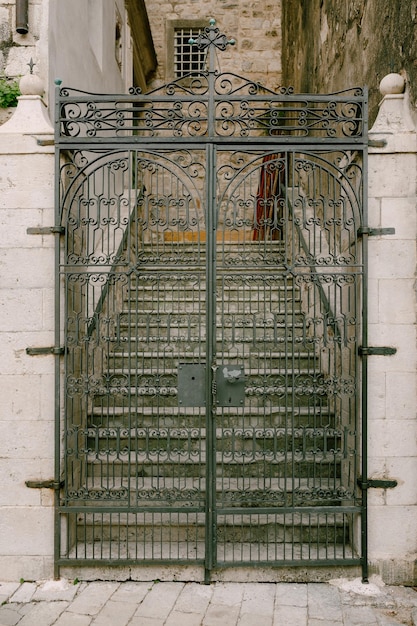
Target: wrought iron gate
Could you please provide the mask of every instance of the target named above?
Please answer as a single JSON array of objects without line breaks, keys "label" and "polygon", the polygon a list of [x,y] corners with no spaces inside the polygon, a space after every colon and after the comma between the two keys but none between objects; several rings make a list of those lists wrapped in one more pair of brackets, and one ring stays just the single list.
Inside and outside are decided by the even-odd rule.
[{"label": "wrought iron gate", "polygon": [[208,71],[189,76],[151,92],[116,96],[95,95],[58,87],[56,124],[59,224],[66,228],[58,273],[63,286],[65,354],[63,418],[57,417],[57,467],[64,484],[57,510],[57,564],[195,564],[209,572],[227,566],[364,564],[364,502],[356,481],[361,473],[361,379],[357,356],[363,333],[362,304],[366,270],[360,233],[364,223],[364,173],[367,111],[365,94],[361,88],[328,96],[294,95],[291,90],[271,91],[235,75],[216,72],[213,53],[229,44],[212,22],[194,44],[208,51]]}]

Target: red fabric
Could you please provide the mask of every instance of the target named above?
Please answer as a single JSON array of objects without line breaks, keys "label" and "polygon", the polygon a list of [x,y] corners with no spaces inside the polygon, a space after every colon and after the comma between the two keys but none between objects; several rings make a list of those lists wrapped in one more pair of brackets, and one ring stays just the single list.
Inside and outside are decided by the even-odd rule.
[{"label": "red fabric", "polygon": [[263,158],[256,200],[253,241],[272,240],[280,239],[282,235],[281,230],[277,226],[276,221],[280,217],[274,213],[280,208],[283,195],[283,186],[285,170],[281,161],[280,162],[281,155],[277,154],[270,154]]}]

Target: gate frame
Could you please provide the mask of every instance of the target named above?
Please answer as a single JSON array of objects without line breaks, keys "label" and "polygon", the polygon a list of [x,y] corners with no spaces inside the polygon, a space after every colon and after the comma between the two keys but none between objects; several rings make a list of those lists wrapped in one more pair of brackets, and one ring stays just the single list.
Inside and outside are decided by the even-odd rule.
[{"label": "gate frame", "polygon": [[[355,103],[362,108],[360,119],[353,122],[360,125],[360,132],[350,138],[322,136],[310,135],[300,138],[301,125],[291,129],[287,136],[279,124],[279,141],[277,141],[277,129],[271,125],[267,136],[220,136],[216,124],[221,123],[215,114],[215,82],[223,76],[215,71],[215,50],[225,50],[227,45],[233,45],[233,40],[227,40],[211,22],[194,44],[208,49],[209,67],[207,74],[207,124],[204,135],[193,137],[175,137],[178,146],[190,144],[191,148],[208,146],[209,153],[213,144],[231,145],[235,149],[252,146],[256,149],[270,149],[284,145],[286,149],[300,150],[304,147],[315,147],[319,150],[359,150],[362,155],[362,222],[360,235],[362,239],[362,272],[361,294],[363,306],[362,323],[362,347],[358,349],[362,360],[362,373],[361,414],[358,425],[362,427],[361,438],[361,477],[367,477],[367,356],[372,353],[368,347],[368,328],[367,283],[368,249],[367,242],[369,234],[367,211],[367,89],[357,89],[327,96],[293,94],[292,89],[283,89],[277,94],[249,81],[260,100],[269,99],[285,104],[308,100],[308,106],[319,106],[324,101],[329,102]],[[132,139],[132,134],[137,131],[134,107],[151,102],[153,94],[160,102],[173,103],[175,98],[157,96],[161,88],[143,95],[137,90],[132,90],[130,95],[103,96],[69,90],[58,85],[56,105],[56,172],[59,177],[62,152],[88,146],[106,149],[116,145],[127,150],[152,146],[156,148],[167,144],[166,136],[156,137]],[[371,481],[358,479],[358,484],[362,492],[361,521],[361,556],[351,564],[361,563],[363,581],[368,580],[367,515],[367,491]],[[61,483],[61,370],[59,359],[56,359],[56,397],[55,408],[56,416],[55,439],[55,484]],[[106,128],[97,127],[92,140],[81,126],[85,123],[87,128],[91,121],[82,108],[92,102],[100,108],[113,104],[106,122],[111,130],[112,136],[100,136],[101,131],[106,132]],[[61,246],[58,241],[55,254],[56,271],[55,276],[56,301],[55,320],[55,345],[61,345]],[[61,512],[58,489],[56,493],[55,522],[55,575],[59,575],[60,566],[69,562],[60,558]],[[131,122],[122,126],[122,134],[118,134],[117,123],[111,115],[121,113],[115,109],[119,106],[128,113],[123,118]],[[60,189],[56,185],[56,229],[62,229]],[[76,104],[80,106],[81,115],[73,119],[63,114],[66,105]],[[191,98],[187,95],[179,98],[176,94],[175,102],[190,102]],[[207,507],[207,528],[213,527],[211,514]],[[71,124],[80,124],[74,135],[68,129]],[[167,86],[180,85],[181,79]],[[243,130],[250,135],[250,124]],[[211,218],[213,213],[209,208],[207,215]],[[184,118],[183,122],[188,124],[191,120]],[[349,117],[343,122],[351,124]],[[199,92],[198,103],[203,99]],[[209,371],[206,379],[211,381]],[[249,98],[256,100],[256,95]],[[129,104],[133,110],[129,111]]]}]

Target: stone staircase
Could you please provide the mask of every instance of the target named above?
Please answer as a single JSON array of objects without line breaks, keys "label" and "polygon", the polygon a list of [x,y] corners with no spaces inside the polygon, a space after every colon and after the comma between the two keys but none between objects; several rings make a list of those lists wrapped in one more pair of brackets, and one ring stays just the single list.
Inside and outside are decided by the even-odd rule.
[{"label": "stone staircase", "polygon": [[[329,509],[339,505],[343,455],[343,431],[336,424],[317,355],[302,308],[301,293],[290,276],[282,277],[274,264],[259,266],[262,242],[248,242],[242,268],[223,262],[233,256],[233,245],[218,267],[214,350],[217,365],[226,364],[242,367],[244,374],[244,401],[234,406],[217,406],[214,393],[214,414],[206,414],[205,404],[178,397],[178,373],[180,365],[194,365],[197,379],[199,368],[207,368],[205,303],[207,299],[204,264],[196,262],[192,244],[183,244],[170,269],[147,266],[133,274],[120,299],[120,309],[113,312],[113,334],[103,373],[104,384],[94,396],[85,431],[86,457],[82,480],[84,492],[100,514],[100,532],[97,528],[97,512],[81,514],[77,541],[85,544],[85,555],[94,556],[94,545],[107,544],[106,558],[112,558],[116,544],[127,559],[203,559],[208,480],[219,515],[216,534],[219,560],[268,562],[309,558],[328,558],[329,545],[334,559],[338,550],[345,550],[349,529],[344,515]],[[277,257],[283,259],[278,241],[275,246]],[[207,466],[212,467],[212,476],[207,474]]]}]

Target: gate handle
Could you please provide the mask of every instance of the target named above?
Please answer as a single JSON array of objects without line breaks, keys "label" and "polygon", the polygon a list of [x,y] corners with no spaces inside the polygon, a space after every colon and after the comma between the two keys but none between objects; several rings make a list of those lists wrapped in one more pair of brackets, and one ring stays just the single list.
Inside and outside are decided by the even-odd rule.
[{"label": "gate handle", "polygon": [[224,368],[223,372],[225,381],[230,384],[233,384],[241,380],[244,380],[245,376],[241,376],[242,372],[240,369],[231,370],[227,370],[227,368]]}]

